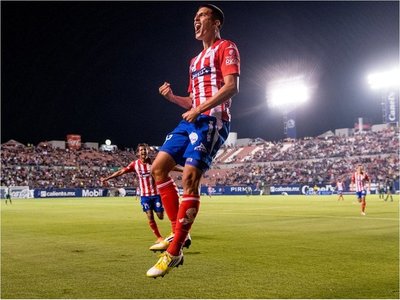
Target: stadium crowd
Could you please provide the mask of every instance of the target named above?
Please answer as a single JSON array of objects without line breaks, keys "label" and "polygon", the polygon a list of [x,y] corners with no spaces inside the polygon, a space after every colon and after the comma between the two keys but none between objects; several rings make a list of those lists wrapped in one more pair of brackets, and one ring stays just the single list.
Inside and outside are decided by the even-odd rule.
[{"label": "stadium crowd", "polygon": [[[100,177],[107,173],[119,167],[128,165],[135,157],[134,153],[130,151],[122,151],[118,150],[113,152],[99,151],[92,149],[86,149],[74,150],[54,148],[48,145],[41,145],[37,147],[32,146],[28,147],[19,145],[9,147],[2,144],[1,155],[1,185],[14,186],[27,186],[39,188],[51,188],[100,187]],[[132,186],[134,178],[128,178],[132,181],[122,180],[117,181],[116,184],[120,186]]]},{"label": "stadium crowd", "polygon": [[356,165],[360,163],[364,165],[372,181],[376,183],[385,181],[388,176],[395,180],[399,179],[398,173],[399,161],[397,155],[384,155],[386,156],[368,157],[344,158],[327,158],[316,160],[294,161],[284,161],[260,165],[252,163],[248,163],[229,169],[210,170],[206,178],[212,178],[207,182],[212,185],[246,185],[263,183],[267,185],[312,184],[330,184],[334,185],[339,178],[345,181],[345,185],[348,187],[352,171],[354,172]]},{"label": "stadium crowd", "polygon": [[[376,183],[385,181],[389,177],[394,180],[399,180],[399,141],[397,132],[390,128],[379,132],[367,132],[349,137],[341,136],[335,136],[299,139],[295,140],[283,140],[276,143],[266,142],[261,145],[262,149],[243,159],[247,163],[240,163],[240,160],[234,157],[228,160],[230,164],[240,164],[230,169],[211,170],[207,173],[208,184],[221,185],[234,185],[253,184],[262,182],[269,185],[290,184],[333,184],[340,178],[345,181],[348,187],[351,174],[357,164],[362,164],[370,175],[371,181]],[[221,166],[221,160],[217,160]],[[224,158],[224,155],[218,156]]]},{"label": "stadium crowd", "polygon": [[[204,176],[203,184],[218,185],[240,185],[265,183],[269,185],[278,184],[314,184],[318,183],[333,184],[339,177],[348,182],[351,173],[357,164],[362,163],[369,174],[372,182],[378,183],[385,180],[389,175],[392,179],[399,180],[399,142],[397,132],[391,128],[380,132],[366,132],[362,134],[347,137],[343,136],[318,137],[293,140],[282,140],[275,143],[268,142],[258,143],[259,150],[247,156],[245,160],[239,161],[234,157],[227,162],[221,159],[217,159],[212,168]],[[9,145],[3,144],[1,150],[1,186],[28,186],[38,188],[72,188],[81,187],[88,188],[101,186],[100,177],[107,175],[122,167],[127,165],[136,158],[135,153],[131,150],[118,150],[111,152],[88,149],[73,150],[54,148],[42,143],[38,146]],[[130,174],[109,182],[110,187],[118,187],[137,186],[136,178]],[[175,179],[180,186],[180,174],[174,174]],[[225,147],[222,151],[228,151],[229,147]]]}]

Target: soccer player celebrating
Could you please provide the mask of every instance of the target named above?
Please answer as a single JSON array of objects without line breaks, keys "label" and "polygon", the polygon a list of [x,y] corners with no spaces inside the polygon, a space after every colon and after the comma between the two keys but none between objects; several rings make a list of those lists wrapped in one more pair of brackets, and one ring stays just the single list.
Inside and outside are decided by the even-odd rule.
[{"label": "soccer player celebrating", "polygon": [[[126,167],[120,169],[107,177],[99,179],[103,183],[111,179],[127,173],[135,172],[139,180],[141,203],[143,210],[147,215],[149,226],[157,238],[156,243],[149,248],[151,250],[164,240],[159,230],[154,217],[154,211],[160,220],[162,220],[164,216],[164,209],[154,180],[151,174],[151,160],[149,156],[149,145],[142,143],[137,146],[136,152],[140,159],[133,161]],[[178,167],[174,167],[173,170],[178,171],[183,171]]]},{"label": "soccer player celebrating", "polygon": [[357,198],[358,200],[361,204],[361,215],[365,215],[366,202],[366,198],[367,190],[370,190],[371,186],[370,185],[370,180],[368,175],[364,170],[362,165],[358,165],[356,171],[352,175],[351,183],[352,189],[356,191]]},{"label": "soccer player celebrating", "polygon": [[[198,55],[191,60],[189,71],[189,78],[188,96],[178,96],[173,93],[169,83],[165,82],[159,89],[160,94],[170,101],[188,110],[181,115],[183,119],[173,131],[168,134],[153,163],[152,172],[157,184],[165,210],[172,224],[175,224],[175,234],[173,240],[154,266],[147,271],[147,276],[153,278],[166,275],[172,268],[183,264],[183,257],[182,246],[199,210],[200,200],[199,188],[202,175],[210,166],[212,161],[220,147],[225,141],[229,133],[230,127],[230,114],[231,98],[239,91],[240,58],[238,50],[234,42],[220,38],[220,31],[224,21],[224,13],[217,7],[210,4],[204,4],[199,7],[194,19],[194,31],[196,39],[202,41],[203,49]],[[184,166],[182,182],[183,186],[182,200],[180,204],[173,180],[168,175],[170,171],[177,164]]]}]

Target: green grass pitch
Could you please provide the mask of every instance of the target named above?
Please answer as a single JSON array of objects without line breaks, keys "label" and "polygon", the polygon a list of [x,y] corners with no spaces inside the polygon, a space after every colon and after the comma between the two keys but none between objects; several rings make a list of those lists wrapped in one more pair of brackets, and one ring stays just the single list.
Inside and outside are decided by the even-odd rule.
[{"label": "green grass pitch", "polygon": [[[157,260],[157,255],[147,249],[156,240],[149,228],[138,200],[134,198],[93,198],[30,200],[14,200],[12,205],[1,204],[1,298],[81,298],[121,299],[202,298],[290,298],[310,298],[317,299],[348,298],[399,299],[399,202],[384,202],[374,195],[367,196],[367,216],[361,216],[354,196],[346,195],[344,202],[337,202],[337,196],[247,196],[202,197],[200,211],[192,230],[193,244],[185,253],[185,265],[174,269],[164,278],[152,279],[146,278],[145,273]],[[165,236],[169,233],[169,223],[166,219],[157,223]]]}]

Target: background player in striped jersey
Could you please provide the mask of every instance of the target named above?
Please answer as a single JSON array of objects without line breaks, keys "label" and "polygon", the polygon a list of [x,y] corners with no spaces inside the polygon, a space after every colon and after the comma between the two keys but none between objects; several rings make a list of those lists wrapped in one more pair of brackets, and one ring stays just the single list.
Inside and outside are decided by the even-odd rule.
[{"label": "background player in striped jersey", "polygon": [[368,175],[364,170],[363,166],[358,164],[356,172],[353,173],[351,179],[351,184],[352,190],[356,191],[357,198],[358,200],[361,204],[361,214],[365,216],[366,200],[366,195],[368,190],[369,192],[371,188],[370,184],[370,180]]},{"label": "background player in striped jersey", "polygon": [[[150,250],[159,243],[163,241],[163,238],[159,230],[154,217],[154,211],[161,221],[164,217],[164,209],[154,180],[151,174],[151,164],[152,162],[149,156],[149,145],[142,143],[137,145],[136,153],[139,157],[139,159],[133,161],[127,166],[115,172],[107,177],[100,179],[102,183],[127,173],[135,172],[139,180],[141,203],[143,210],[147,216],[150,228],[157,237],[155,244],[150,247]],[[178,167],[173,170],[180,170]]]},{"label": "background player in striped jersey", "polygon": [[[220,31],[224,21],[224,13],[217,7],[210,4],[205,4],[200,6],[194,17],[194,26],[195,38],[202,42],[203,48],[201,52],[191,60],[189,71],[189,79],[188,96],[178,96],[174,94],[169,83],[165,82],[159,89],[160,94],[170,101],[188,110],[181,115],[183,119],[174,130],[167,135],[166,139],[153,163],[152,172],[155,179],[167,214],[172,224],[176,224],[174,238],[156,264],[147,271],[147,276],[155,278],[167,274],[171,268],[176,267],[183,263],[182,246],[199,210],[200,202],[199,188],[202,175],[210,166],[212,161],[221,145],[225,142],[230,130],[230,113],[231,99],[239,90],[240,59],[238,50],[235,44],[229,40],[221,39]],[[184,166],[183,175],[183,190],[182,201],[179,205],[179,197],[174,187],[174,183],[168,174],[176,164]]]}]

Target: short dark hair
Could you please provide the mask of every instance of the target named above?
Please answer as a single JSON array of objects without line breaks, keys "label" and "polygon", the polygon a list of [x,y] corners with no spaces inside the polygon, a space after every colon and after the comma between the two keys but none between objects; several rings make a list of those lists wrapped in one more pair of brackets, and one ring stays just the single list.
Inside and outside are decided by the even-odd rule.
[{"label": "short dark hair", "polygon": [[221,28],[224,22],[224,14],[222,10],[218,7],[212,4],[205,3],[201,5],[200,4],[199,8],[205,7],[211,9],[214,19],[219,20],[220,22],[220,28]]},{"label": "short dark hair", "polygon": [[146,143],[139,143],[137,146],[136,151],[134,152],[138,152],[140,147],[145,147],[143,148],[149,149],[149,145]]}]

